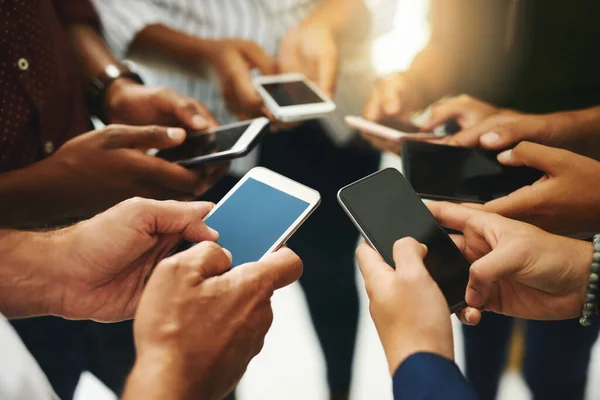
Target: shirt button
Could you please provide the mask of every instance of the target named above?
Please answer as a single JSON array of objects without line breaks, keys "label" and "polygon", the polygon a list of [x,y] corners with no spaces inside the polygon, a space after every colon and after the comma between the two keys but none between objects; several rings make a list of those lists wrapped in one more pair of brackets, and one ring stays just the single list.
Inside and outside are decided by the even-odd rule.
[{"label": "shirt button", "polygon": [[23,71],[24,71],[28,70],[29,66],[29,63],[27,59],[25,58],[20,58],[18,61],[18,67]]},{"label": "shirt button", "polygon": [[54,146],[53,142],[49,141],[47,141],[44,145],[44,150],[45,154],[49,155],[53,153],[54,151]]}]

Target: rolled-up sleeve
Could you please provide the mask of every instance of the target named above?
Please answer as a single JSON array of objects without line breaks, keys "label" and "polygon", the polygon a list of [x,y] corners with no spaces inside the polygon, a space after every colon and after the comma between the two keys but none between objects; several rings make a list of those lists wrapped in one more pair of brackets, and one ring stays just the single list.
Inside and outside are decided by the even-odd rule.
[{"label": "rolled-up sleeve", "polygon": [[107,42],[116,56],[122,59],[126,57],[130,47],[136,36],[140,32],[147,26],[155,24],[169,24],[168,16],[169,8],[151,0],[93,0],[96,9],[100,16],[102,24],[104,36]]},{"label": "rolled-up sleeve", "polygon": [[97,28],[99,27],[99,21],[98,16],[93,6],[89,0],[53,0],[54,8],[64,26],[76,23],[84,23],[92,25]]},{"label": "rolled-up sleeve", "polygon": [[454,362],[436,354],[426,353],[416,353],[405,360],[400,366],[396,372],[393,380],[394,400],[476,400],[476,395]]}]

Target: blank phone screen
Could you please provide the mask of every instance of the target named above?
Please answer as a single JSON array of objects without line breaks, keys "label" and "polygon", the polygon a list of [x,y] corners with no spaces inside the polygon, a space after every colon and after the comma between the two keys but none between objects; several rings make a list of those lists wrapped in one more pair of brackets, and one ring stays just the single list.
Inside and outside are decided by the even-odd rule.
[{"label": "blank phone screen", "polygon": [[185,141],[180,145],[176,147],[160,151],[157,156],[173,162],[186,160],[205,155],[231,150],[248,129],[252,122],[249,122],[225,129],[218,129],[213,132],[201,133],[194,133],[188,134]]},{"label": "blank phone screen", "polygon": [[318,103],[324,103],[323,99],[316,93],[303,81],[293,81],[291,82],[286,82],[262,84],[263,87],[280,107],[303,105]]},{"label": "blank phone screen", "polygon": [[500,164],[497,160],[497,152],[480,149],[474,149],[440,145],[423,142],[405,142],[402,151],[404,170],[406,177],[417,193],[428,198],[466,201],[483,203],[509,194],[524,186],[531,185],[543,176],[543,172],[527,167],[510,167]]},{"label": "blank phone screen", "polygon": [[396,241],[405,237],[411,237],[426,245],[429,250],[424,262],[427,269],[440,288],[451,308],[463,302],[468,281],[470,264],[455,245],[404,178],[397,170],[387,169],[343,189],[340,196],[342,202],[356,221],[372,244],[390,266],[394,267],[393,254],[393,246]]},{"label": "blank phone screen", "polygon": [[205,221],[208,226],[218,231],[220,236],[218,242],[223,247],[231,252],[233,257],[232,268],[245,263],[259,261],[309,207],[309,203],[257,180],[249,178]]}]

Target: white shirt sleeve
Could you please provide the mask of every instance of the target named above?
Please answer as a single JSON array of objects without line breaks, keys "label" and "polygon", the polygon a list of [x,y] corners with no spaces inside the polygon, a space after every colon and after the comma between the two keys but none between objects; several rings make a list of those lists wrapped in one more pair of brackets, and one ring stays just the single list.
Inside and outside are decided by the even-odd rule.
[{"label": "white shirt sleeve", "polygon": [[57,396],[53,390],[47,378],[34,358],[25,346],[14,329],[1,313],[0,315],[0,399],[13,400],[28,400],[32,399],[47,400],[58,400]]},{"label": "white shirt sleeve", "polygon": [[170,25],[169,20],[169,8],[163,3],[162,5],[149,0],[93,0],[94,5],[101,19],[105,39],[112,50],[119,59],[124,59],[128,52],[131,44],[139,32],[149,25],[156,24],[161,24]]}]

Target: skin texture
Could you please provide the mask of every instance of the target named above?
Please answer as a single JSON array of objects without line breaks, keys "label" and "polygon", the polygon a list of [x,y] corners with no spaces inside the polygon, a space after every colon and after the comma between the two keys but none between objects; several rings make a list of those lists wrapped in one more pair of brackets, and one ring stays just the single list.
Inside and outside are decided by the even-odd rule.
[{"label": "skin texture", "polygon": [[[72,319],[86,318],[104,322],[114,322],[135,317],[134,330],[137,360],[128,381],[123,399],[194,399],[220,400],[237,384],[251,359],[260,351],[273,318],[270,299],[275,290],[295,282],[302,273],[302,262],[291,250],[284,248],[254,263],[245,264],[229,271],[232,258],[230,253],[215,243],[219,235],[204,224],[203,219],[214,205],[210,203],[162,202],[137,198],[125,201],[104,213],[66,229],[50,232],[30,232],[2,231],[0,237],[3,267],[0,271],[0,310],[11,318],[50,314]],[[164,258],[182,239],[200,243],[186,251]],[[154,268],[147,285],[146,276]]]},{"label": "skin texture", "polygon": [[132,318],[142,292],[147,273],[183,239],[197,242],[218,240],[218,233],[204,225],[203,219],[214,205],[206,202],[182,203],[171,201],[164,202],[135,198],[126,201],[91,219],[61,230],[46,232],[26,232],[4,231],[0,233],[0,246],[4,255],[0,281],[2,295],[0,299],[2,312],[9,317],[22,317],[46,314],[57,315],[72,319],[92,319],[104,322],[114,322]]},{"label": "skin texture", "polygon": [[145,150],[151,148],[161,149],[175,146],[183,142],[186,133],[182,129],[153,126],[147,127],[111,126],[84,134],[69,141],[51,156],[29,167],[0,175],[0,204],[3,210],[11,210],[0,215],[0,224],[7,226],[48,222],[59,217],[75,217],[92,215],[130,197],[139,196],[163,199],[188,198],[206,191],[227,169],[223,165],[218,171],[206,170],[191,171],[172,163],[146,154]]},{"label": "skin texture", "polygon": [[402,362],[411,355],[418,352],[432,352],[453,360],[454,356],[451,324],[447,304],[439,288],[427,271],[423,261],[428,249],[411,238],[406,238],[396,242],[394,249],[395,270],[384,261],[378,253],[365,243],[358,248],[357,257],[370,301],[370,312],[385,350],[391,374],[395,372]]},{"label": "skin texture", "polygon": [[581,313],[586,287],[589,281],[589,268],[592,259],[593,247],[590,243],[551,234],[531,225],[459,205],[441,202],[428,204],[429,209],[442,225],[448,228],[461,231],[464,235],[453,235],[453,239],[468,260],[472,263],[466,297],[467,304],[471,307],[461,313],[462,320],[475,325],[479,320],[478,309],[526,319],[545,320],[557,320],[575,318]]},{"label": "skin texture", "polygon": [[287,248],[266,257],[259,262],[240,266],[226,273],[232,257],[214,243],[204,242],[183,253],[174,256],[158,265],[140,302],[134,325],[135,344],[138,358],[125,390],[124,399],[193,399],[220,400],[232,390],[244,373],[250,360],[261,350],[273,317],[270,300],[274,290],[290,284],[298,279],[302,272],[302,264],[299,258]]},{"label": "skin texture", "polygon": [[[428,203],[429,209],[443,226],[463,232],[463,236],[453,234],[452,238],[468,260],[472,263],[468,285],[465,296],[468,306],[458,314],[463,323],[475,325],[481,320],[483,310],[527,319],[552,320],[576,318],[581,312],[589,279],[589,269],[593,252],[593,244],[547,233],[534,226],[463,206],[449,203]],[[395,270],[385,263],[379,254],[364,242],[356,252],[370,302],[370,311],[384,348],[392,375],[407,357],[418,352],[431,352],[453,360],[453,346],[451,325],[447,302],[422,263],[428,249],[411,238],[404,238],[394,245]]]},{"label": "skin texture", "polygon": [[596,208],[600,201],[600,191],[597,184],[597,178],[600,171],[600,163],[592,159],[565,150],[548,147],[528,142],[522,142],[513,149],[500,154],[498,160],[503,164],[509,166],[528,166],[544,172],[546,176],[532,185],[520,189],[508,195],[485,204],[483,210],[531,223],[545,230],[555,233],[578,237],[589,237],[600,229],[600,220],[597,216]]}]

